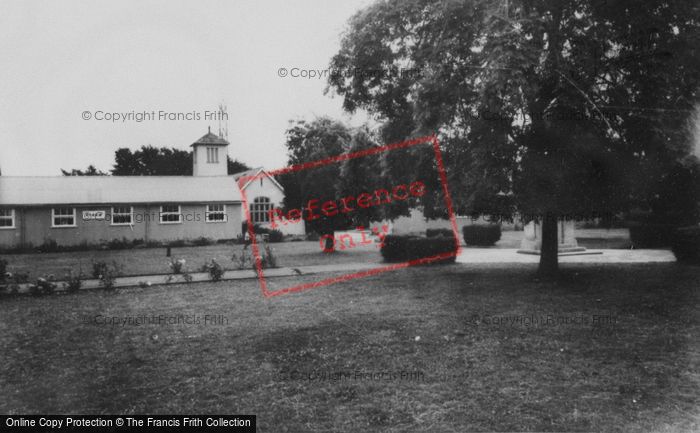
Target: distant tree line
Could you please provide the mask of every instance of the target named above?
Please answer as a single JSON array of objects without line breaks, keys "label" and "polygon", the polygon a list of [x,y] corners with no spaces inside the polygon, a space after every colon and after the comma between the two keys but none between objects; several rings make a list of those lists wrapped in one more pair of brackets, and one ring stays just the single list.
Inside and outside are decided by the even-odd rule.
[{"label": "distant tree line", "polygon": [[[115,163],[109,173],[101,171],[91,164],[84,170],[79,169],[61,170],[64,176],[100,176],[104,175],[125,176],[191,176],[193,172],[192,152],[171,148],[163,147],[159,148],[149,145],[134,151],[127,148],[121,148],[115,151]],[[228,175],[251,169],[248,165],[237,160],[231,159],[229,155],[227,162],[228,166]]]}]

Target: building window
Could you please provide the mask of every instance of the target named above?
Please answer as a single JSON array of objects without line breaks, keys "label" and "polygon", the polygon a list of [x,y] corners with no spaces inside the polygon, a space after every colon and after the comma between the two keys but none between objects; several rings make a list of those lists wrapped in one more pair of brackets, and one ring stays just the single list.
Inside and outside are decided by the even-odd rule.
[{"label": "building window", "polygon": [[224,204],[213,204],[211,205],[207,205],[206,209],[205,218],[206,222],[227,222],[226,212],[226,208]]},{"label": "building window", "polygon": [[112,207],[111,222],[112,225],[132,225],[133,217],[133,207],[125,206],[119,207]]},{"label": "building window", "polygon": [[253,224],[260,223],[265,223],[270,222],[270,211],[274,208],[269,198],[265,197],[256,197],[253,202],[250,206],[250,216]]},{"label": "building window", "polygon": [[207,163],[217,163],[219,162],[218,155],[218,148],[214,147],[207,147]]},{"label": "building window", "polygon": [[52,227],[76,227],[76,217],[75,208],[52,208]]},{"label": "building window", "polygon": [[179,205],[164,205],[160,207],[160,224],[176,224],[182,222],[182,217],[180,207]]},{"label": "building window", "polygon": [[14,209],[0,209],[0,229],[11,229],[15,228],[15,216]]}]

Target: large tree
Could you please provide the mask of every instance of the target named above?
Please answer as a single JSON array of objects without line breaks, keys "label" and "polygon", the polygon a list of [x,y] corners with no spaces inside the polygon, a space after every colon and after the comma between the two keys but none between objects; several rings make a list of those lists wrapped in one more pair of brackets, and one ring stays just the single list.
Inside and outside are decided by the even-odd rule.
[{"label": "large tree", "polygon": [[[334,251],[333,235],[336,230],[348,228],[350,220],[343,213],[327,216],[319,209],[325,201],[337,201],[340,175],[340,166],[337,162],[314,167],[304,168],[283,174],[279,178],[285,190],[284,206],[286,210],[295,209],[303,209],[304,221],[308,228],[326,238],[324,251],[329,252]],[[303,120],[292,122],[286,133],[286,144],[288,151],[288,163],[293,166],[318,161],[343,154],[349,150],[352,137],[350,129],[341,122],[324,117],[308,122]],[[309,202],[315,208],[309,210]]]},{"label": "large tree", "polygon": [[[340,163],[339,177],[336,185],[338,197],[357,197],[361,194],[373,191],[378,188],[387,186],[382,185],[382,160],[376,155],[371,154],[345,160]],[[383,219],[385,215],[381,206],[371,206],[367,208],[356,207],[348,216],[352,221],[354,227],[369,227],[369,222]],[[369,128],[363,127],[352,132],[348,152],[353,153],[366,151],[379,146]]]},{"label": "large tree", "polygon": [[[413,148],[374,152],[380,144],[376,132],[365,126],[350,128],[339,121],[324,117],[310,121],[294,121],[287,131],[287,143],[290,165],[299,167],[279,176],[285,191],[284,208],[288,212],[292,209],[302,209],[307,228],[325,237],[325,252],[334,252],[333,237],[335,231],[353,228],[368,228],[371,222],[381,221],[409,214],[411,208],[431,200],[442,199],[441,191],[437,194],[427,194],[421,198],[409,197],[399,200],[391,198],[397,185],[408,185],[419,180],[433,187],[432,191],[438,191],[438,179],[432,147],[426,145],[421,149]],[[319,164],[314,164],[329,157],[353,154],[350,158]],[[339,211],[329,210],[327,215],[323,205],[328,201],[338,202]]]},{"label": "large tree", "polygon": [[536,216],[544,228],[540,271],[548,275],[558,270],[556,220],[565,215],[585,216],[620,211],[649,197],[643,181],[646,174],[667,173],[689,154],[685,122],[698,97],[700,77],[700,11],[695,0],[654,1],[643,5],[617,0],[381,0],[354,15],[339,51],[332,60],[329,86],[343,96],[345,110],[366,109],[383,122],[384,139],[393,141],[438,131],[445,148],[451,191],[461,212],[492,214],[514,211]]}]

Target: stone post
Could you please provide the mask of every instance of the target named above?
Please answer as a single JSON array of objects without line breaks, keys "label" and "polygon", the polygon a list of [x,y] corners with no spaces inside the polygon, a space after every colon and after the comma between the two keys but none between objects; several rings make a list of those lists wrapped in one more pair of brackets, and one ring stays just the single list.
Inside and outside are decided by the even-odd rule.
[{"label": "stone post", "polygon": [[[566,220],[560,220],[558,223],[558,253],[563,253],[578,252],[585,251],[585,248],[579,246],[575,237],[575,228],[574,221]],[[517,253],[530,254],[540,254],[541,249],[542,229],[541,225],[533,220],[528,223],[524,228],[524,237],[521,243],[521,247]]]}]

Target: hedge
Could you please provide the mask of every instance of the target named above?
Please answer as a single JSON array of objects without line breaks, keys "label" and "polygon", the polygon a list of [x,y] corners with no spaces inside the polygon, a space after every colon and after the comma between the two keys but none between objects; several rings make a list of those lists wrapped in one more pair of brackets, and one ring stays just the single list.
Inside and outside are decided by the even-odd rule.
[{"label": "hedge", "polygon": [[[271,230],[262,226],[258,224],[254,224],[253,227],[253,232],[256,234],[269,234]],[[248,233],[248,223],[247,221],[243,221],[241,226],[242,232],[242,233],[245,237]]]},{"label": "hedge", "polygon": [[629,223],[629,229],[631,242],[634,248],[661,248],[671,246],[675,230],[674,226],[666,224],[648,223]]},{"label": "hedge", "polygon": [[[381,253],[385,261],[390,262],[402,262],[426,258],[449,252],[454,252],[456,248],[454,237],[423,237],[403,235],[387,235],[384,239],[381,249]],[[453,255],[444,259],[439,260],[440,263],[454,263],[457,256]]]},{"label": "hedge", "polygon": [[427,229],[426,232],[426,236],[430,238],[431,237],[441,236],[454,238],[453,231],[450,229]]},{"label": "hedge", "polygon": [[463,235],[466,245],[481,246],[491,246],[501,239],[501,229],[500,225],[493,224],[491,225],[469,225],[463,227]]},{"label": "hedge", "polygon": [[683,263],[700,265],[700,227],[695,226],[677,229],[672,236],[671,243],[672,250],[678,262]]},{"label": "hedge", "polygon": [[67,252],[73,252],[97,250],[121,250],[151,248],[160,248],[169,246],[172,248],[190,246],[204,246],[236,240],[225,240],[221,239],[216,241],[212,239],[203,237],[192,239],[181,239],[170,241],[145,240],[140,238],[134,239],[115,239],[90,243],[83,241],[78,244],[68,245],[61,245],[52,239],[46,239],[41,245],[35,246],[31,244],[27,244],[5,248],[0,247],[0,254],[46,253]]},{"label": "hedge", "polygon": [[269,231],[268,236],[268,242],[272,243],[283,242],[284,240],[284,235],[282,231],[275,229],[273,229]]}]

